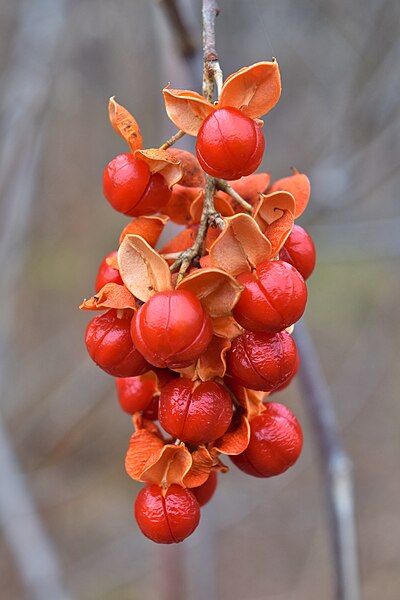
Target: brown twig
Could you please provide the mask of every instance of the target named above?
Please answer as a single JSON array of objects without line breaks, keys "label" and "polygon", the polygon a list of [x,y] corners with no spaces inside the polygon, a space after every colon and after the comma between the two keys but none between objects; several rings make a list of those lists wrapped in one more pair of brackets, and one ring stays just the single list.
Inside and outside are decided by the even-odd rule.
[{"label": "brown twig", "polygon": [[219,9],[216,0],[203,0],[202,16],[203,20],[203,59],[204,63],[203,80],[203,94],[208,101],[213,102],[214,92],[214,81],[216,85],[219,97],[223,81],[223,75],[220,67],[218,54],[216,50],[215,35],[215,20],[219,13]]},{"label": "brown twig", "polygon": [[[179,271],[177,282],[181,281],[194,259],[203,255],[207,231],[209,226],[224,228],[225,223],[220,214],[215,210],[214,203],[214,196],[216,188],[216,179],[207,174],[206,175],[203,210],[195,241],[192,247],[182,252],[179,257],[170,268],[172,272],[179,267]],[[202,12],[203,20],[203,58],[204,62],[203,71],[203,96],[211,102],[214,94],[214,82],[217,86],[218,94],[222,86],[222,72],[219,66],[218,57],[215,46],[215,19],[219,12],[217,5],[215,0],[203,0],[203,8]]]},{"label": "brown twig", "polygon": [[194,259],[203,255],[206,235],[209,226],[222,228],[226,225],[221,216],[215,209],[213,199],[215,188],[215,179],[207,175],[206,179],[203,210],[195,241],[192,247],[182,252],[179,257],[170,268],[172,272],[179,267],[179,271],[177,283],[182,279]]},{"label": "brown twig", "polygon": [[228,194],[243,208],[248,212],[252,212],[253,208],[251,204],[250,204],[243,198],[223,179],[216,178],[215,182],[216,184],[216,188]]},{"label": "brown twig", "polygon": [[172,136],[165,142],[160,146],[160,150],[166,150],[169,148],[185,135],[185,133],[183,130],[179,130],[177,133]]}]

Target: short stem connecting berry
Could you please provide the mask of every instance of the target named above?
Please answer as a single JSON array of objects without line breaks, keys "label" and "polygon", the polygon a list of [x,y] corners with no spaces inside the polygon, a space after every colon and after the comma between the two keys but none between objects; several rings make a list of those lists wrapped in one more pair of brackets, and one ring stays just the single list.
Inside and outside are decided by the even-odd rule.
[{"label": "short stem connecting berry", "polygon": [[[216,188],[216,179],[207,174],[205,176],[206,181],[204,191],[204,204],[201,218],[195,241],[192,247],[182,252],[178,258],[170,268],[172,272],[179,268],[177,283],[181,281],[194,259],[203,255],[208,226],[224,228],[225,223],[220,214],[215,210],[214,203],[214,196]],[[216,1],[214,0],[203,0],[203,8],[202,12],[203,20],[203,46],[204,50],[203,89],[203,96],[212,103],[214,94],[214,83],[216,83],[218,96],[222,87],[223,78],[222,71],[219,65],[217,52],[215,46],[215,19],[219,12]]]},{"label": "short stem connecting berry", "polygon": [[223,191],[229,195],[245,210],[250,213],[252,212],[253,208],[251,204],[250,204],[239,195],[224,179],[216,178],[216,189]]},{"label": "short stem connecting berry", "polygon": [[207,174],[206,179],[203,210],[195,241],[192,247],[182,252],[179,257],[170,268],[172,272],[179,267],[179,271],[177,283],[181,281],[194,259],[200,257],[204,254],[204,247],[208,226],[224,228],[225,223],[220,214],[215,210],[213,198],[215,191],[215,179]]},{"label": "short stem connecting berry", "polygon": [[166,150],[172,146],[180,139],[186,134],[183,130],[179,130],[176,134],[173,135],[160,146],[160,150]]}]

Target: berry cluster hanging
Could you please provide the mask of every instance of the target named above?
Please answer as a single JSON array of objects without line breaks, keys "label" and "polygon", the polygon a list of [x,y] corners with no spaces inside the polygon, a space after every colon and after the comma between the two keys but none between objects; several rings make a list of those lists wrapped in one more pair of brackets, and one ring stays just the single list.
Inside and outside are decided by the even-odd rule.
[{"label": "berry cluster hanging", "polygon": [[[86,346],[94,363],[115,378],[120,407],[132,416],[135,429],[126,456],[126,471],[132,478],[145,484],[135,501],[135,517],[143,534],[158,543],[181,542],[197,528],[201,506],[210,499],[217,485],[217,473],[229,471],[220,456],[227,455],[240,470],[257,477],[271,477],[284,472],[297,461],[302,447],[302,431],[296,418],[288,408],[265,398],[289,385],[300,363],[291,331],[305,309],[307,294],[306,281],[315,265],[315,249],[310,235],[293,221],[302,214],[309,200],[310,188],[307,176],[298,172],[271,184],[269,173],[254,173],[261,163],[265,146],[261,117],[276,105],[282,89],[277,61],[256,63],[227,77],[215,105],[196,92],[164,88],[166,112],[181,133],[196,136],[196,157],[187,151],[169,148],[170,142],[157,149],[143,149],[140,129],[132,115],[112,98],[108,107],[112,126],[127,142],[131,151],[113,158],[104,171],[104,194],[114,209],[132,218],[120,235],[119,248],[103,259],[96,280],[96,293],[80,307],[103,312],[90,321],[86,331]],[[167,220],[186,226],[162,248],[155,249]]]}]

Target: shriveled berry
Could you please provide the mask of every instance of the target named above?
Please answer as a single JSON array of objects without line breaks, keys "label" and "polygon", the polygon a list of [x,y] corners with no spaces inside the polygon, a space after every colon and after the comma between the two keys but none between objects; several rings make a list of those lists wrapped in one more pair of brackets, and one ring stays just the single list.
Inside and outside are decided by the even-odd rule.
[{"label": "shriveled berry", "polygon": [[278,332],[288,327],[300,319],[305,309],[307,298],[307,289],[303,278],[295,268],[286,262],[278,260],[279,261],[267,261],[258,265],[255,271],[240,274],[236,279],[245,287],[234,309],[235,318],[243,328],[252,331]]},{"label": "shriveled berry", "polygon": [[200,517],[200,509],[199,504],[191,491],[176,485],[171,485],[164,496],[161,489],[158,485],[153,484],[145,487],[139,492],[135,502],[134,512],[136,520],[140,529],[145,536],[155,542],[165,544],[177,543],[182,541],[192,533],[198,525]]},{"label": "shriveled berry", "polygon": [[159,409],[159,420],[161,425],[169,434],[184,441],[196,444],[214,441],[225,433],[232,419],[233,409],[231,397],[223,386],[213,381],[195,382],[186,378],[181,378],[170,382],[161,390]]},{"label": "shriveled berry", "polygon": [[130,377],[140,375],[151,368],[145,359],[135,347],[130,336],[131,316],[124,313],[120,315],[113,309],[97,316],[89,322],[86,331],[86,344],[89,354],[94,362],[101,368],[109,374],[115,377]]},{"label": "shriveled berry", "polygon": [[200,506],[204,506],[213,496],[217,487],[218,481],[218,476],[216,471],[211,471],[211,472],[207,481],[198,487],[194,488],[191,490],[195,496]]},{"label": "shriveled berry", "polygon": [[296,354],[296,359],[293,371],[290,377],[282,384],[271,392],[271,395],[278,392],[282,391],[288,387],[290,385],[297,374],[300,366],[300,357],[298,351]]},{"label": "shriveled berry", "polygon": [[135,345],[149,362],[156,367],[178,368],[187,366],[196,360],[204,351],[210,343],[213,333],[212,323],[196,296],[187,290],[175,290],[156,293],[136,312],[132,321],[131,334]]},{"label": "shriveled berry", "polygon": [[238,179],[243,176],[249,175],[257,169],[261,162],[265,146],[264,136],[260,126],[252,119],[244,115],[240,110],[230,107],[215,110],[205,119],[198,133],[196,148],[197,157],[203,169],[212,176],[231,180]]},{"label": "shriveled berry", "polygon": [[314,242],[311,237],[305,229],[295,224],[291,233],[285,243],[279,254],[279,259],[292,265],[298,270],[305,280],[311,275],[314,269],[316,261],[316,254]]},{"label": "shriveled berry", "polygon": [[135,412],[142,411],[149,407],[156,391],[156,381],[152,378],[140,376],[135,377],[121,378],[116,378],[116,384],[119,403],[122,409],[129,414],[134,414]]},{"label": "shriveled berry", "polygon": [[108,254],[104,258],[101,263],[98,271],[95,283],[95,291],[98,292],[102,287],[108,283],[115,283],[123,286],[123,282],[121,278],[118,270],[111,267],[107,264],[107,259],[113,257],[117,255],[117,251],[113,251]]},{"label": "shriveled berry", "polygon": [[258,416],[250,420],[250,440],[247,449],[241,454],[230,457],[233,463],[240,469],[246,473],[258,477],[269,477],[278,475],[284,472],[296,462],[300,455],[302,447],[303,437],[300,425],[294,414],[287,407],[278,403],[268,402],[264,403],[265,411]]},{"label": "shriveled berry", "polygon": [[163,177],[157,173],[152,175],[146,163],[134,157],[133,153],[119,154],[105,167],[103,178],[103,190],[106,198],[116,211],[131,216],[138,216],[158,212],[167,204],[171,193]]},{"label": "shriveled berry", "polygon": [[294,370],[297,358],[297,351],[295,343],[291,336],[286,332],[281,332],[274,334],[259,332],[246,332],[234,340],[231,348],[227,354],[227,373],[239,384],[250,389],[262,391],[272,391],[285,383],[291,377]]}]

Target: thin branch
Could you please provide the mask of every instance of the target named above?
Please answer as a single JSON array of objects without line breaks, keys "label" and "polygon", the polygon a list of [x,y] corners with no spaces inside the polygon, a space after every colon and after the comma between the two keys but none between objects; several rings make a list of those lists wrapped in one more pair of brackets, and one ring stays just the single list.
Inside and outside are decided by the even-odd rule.
[{"label": "thin branch", "polygon": [[303,391],[303,398],[316,436],[321,463],[321,468],[326,481],[330,520],[330,530],[336,578],[336,600],[360,600],[361,596],[359,578],[356,528],[354,510],[354,500],[351,465],[343,447],[330,393],[318,356],[306,324],[302,321],[296,325],[294,335],[301,357],[299,376],[300,383]]},{"label": "thin branch", "polygon": [[[179,257],[170,268],[172,272],[179,267],[177,283],[181,281],[194,259],[200,257],[204,254],[205,240],[208,227],[217,227],[224,228],[225,223],[220,214],[215,210],[214,203],[214,196],[216,188],[216,179],[207,174],[205,176],[206,184],[205,182],[204,204],[201,218],[195,241],[192,247],[182,252]],[[215,0],[203,0],[203,55],[204,59],[203,72],[203,94],[208,100],[212,101],[214,90],[214,81],[216,81],[219,90],[222,83],[222,72],[219,66],[217,53],[215,47],[215,19],[219,12]]]},{"label": "thin branch", "polygon": [[251,204],[250,204],[239,195],[225,180],[217,178],[216,181],[216,188],[228,194],[245,210],[250,213],[252,212],[253,208]]},{"label": "thin branch", "polygon": [[214,80],[217,86],[218,98],[222,89],[223,77],[221,68],[219,64],[219,58],[216,50],[215,35],[215,20],[219,13],[219,9],[216,0],[203,0],[202,16],[203,20],[203,59],[204,63],[203,80],[203,94],[208,101],[212,102],[214,97]]},{"label": "thin branch", "polygon": [[206,235],[209,226],[224,228],[225,223],[220,214],[215,210],[214,205],[213,198],[215,190],[215,183],[214,179],[206,174],[206,179],[203,210],[199,227],[197,233],[195,241],[192,247],[182,252],[179,257],[170,268],[172,272],[179,267],[178,282],[183,278],[190,265],[194,259],[203,255]]},{"label": "thin branch", "polygon": [[169,148],[185,135],[185,133],[183,130],[179,130],[177,133],[172,136],[161,145],[160,148],[162,150],[166,150]]}]

